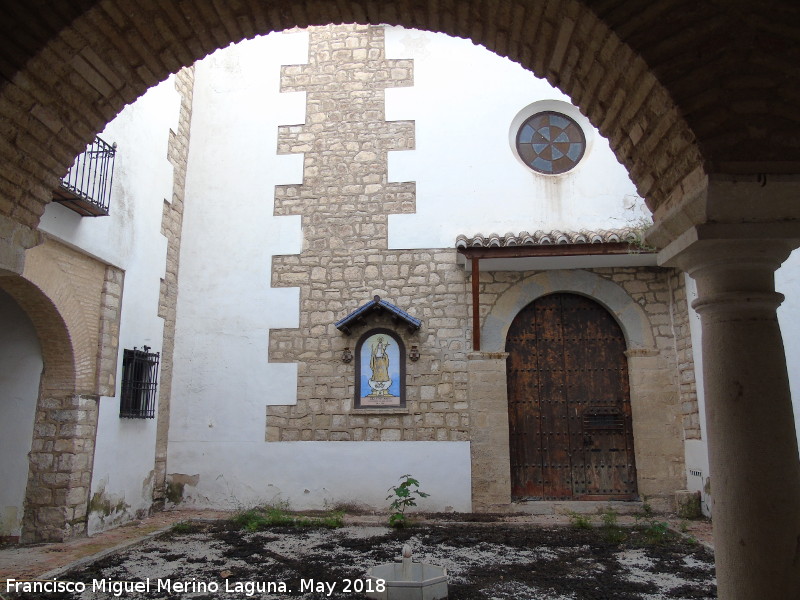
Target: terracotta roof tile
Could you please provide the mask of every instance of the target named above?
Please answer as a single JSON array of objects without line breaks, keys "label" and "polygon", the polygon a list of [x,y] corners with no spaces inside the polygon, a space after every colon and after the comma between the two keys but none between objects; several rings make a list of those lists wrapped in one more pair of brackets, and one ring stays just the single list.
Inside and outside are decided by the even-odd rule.
[{"label": "terracotta roof tile", "polygon": [[482,247],[486,248],[497,247],[530,246],[558,244],[596,244],[626,242],[633,243],[639,241],[640,235],[638,230],[631,228],[624,228],[620,229],[598,230],[593,231],[585,230],[574,232],[554,230],[549,232],[537,231],[532,234],[526,231],[516,234],[508,232],[503,236],[493,233],[487,235],[479,234],[471,237],[461,234],[456,238],[456,248]]}]

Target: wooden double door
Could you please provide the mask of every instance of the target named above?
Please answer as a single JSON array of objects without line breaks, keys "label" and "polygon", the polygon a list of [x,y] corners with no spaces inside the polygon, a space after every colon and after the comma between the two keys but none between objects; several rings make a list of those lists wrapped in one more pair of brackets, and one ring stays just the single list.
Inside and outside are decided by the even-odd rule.
[{"label": "wooden double door", "polygon": [[508,333],[506,349],[509,354],[507,371],[508,387],[512,498],[516,500],[547,500],[634,499],[637,492],[625,340],[620,326],[605,308],[591,299],[575,294],[559,293],[541,297],[522,310],[513,321]]}]

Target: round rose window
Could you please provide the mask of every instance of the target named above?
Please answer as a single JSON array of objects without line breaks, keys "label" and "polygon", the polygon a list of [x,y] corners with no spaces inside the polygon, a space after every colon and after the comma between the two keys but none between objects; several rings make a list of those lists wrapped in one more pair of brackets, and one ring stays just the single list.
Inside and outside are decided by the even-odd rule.
[{"label": "round rose window", "polygon": [[516,147],[520,157],[531,169],[544,174],[558,174],[567,172],[577,165],[586,150],[586,138],[580,126],[572,118],[560,113],[547,111],[535,114],[524,121],[517,134]]}]

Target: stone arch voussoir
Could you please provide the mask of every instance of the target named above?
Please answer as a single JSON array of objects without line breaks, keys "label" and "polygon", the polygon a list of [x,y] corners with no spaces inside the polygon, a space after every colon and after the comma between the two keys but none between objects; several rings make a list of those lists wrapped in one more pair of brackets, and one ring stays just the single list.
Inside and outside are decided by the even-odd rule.
[{"label": "stone arch voussoir", "polygon": [[373,0],[355,0],[351,2],[277,0],[253,3],[217,3],[209,9],[204,2],[173,3],[144,0],[99,0],[72,20],[65,18],[61,28],[34,49],[19,49],[30,57],[0,90],[0,119],[8,124],[0,141],[0,213],[34,229],[61,176],[94,135],[124,107],[164,78],[221,47],[258,35],[299,26],[350,22],[399,25],[464,37],[513,60],[565,91],[605,136],[653,211],[687,180],[695,181],[703,175],[703,160],[694,136],[671,97],[641,58],[579,0],[521,0],[515,3],[497,3],[481,0],[432,4],[418,0],[398,3]]},{"label": "stone arch voussoir", "polygon": [[0,276],[0,287],[10,295],[28,315],[35,328],[41,345],[44,367],[41,386],[43,394],[72,394],[76,392],[75,352],[67,323],[53,301],[37,286],[21,276]]},{"label": "stone arch voussoir", "polygon": [[591,272],[583,270],[554,270],[541,272],[526,278],[510,288],[500,296],[485,319],[481,330],[482,348],[483,352],[504,352],[507,333],[512,321],[523,308],[541,296],[558,292],[568,292],[586,296],[602,304],[615,318],[622,328],[629,351],[655,351],[655,343],[650,322],[644,310],[617,284]]}]

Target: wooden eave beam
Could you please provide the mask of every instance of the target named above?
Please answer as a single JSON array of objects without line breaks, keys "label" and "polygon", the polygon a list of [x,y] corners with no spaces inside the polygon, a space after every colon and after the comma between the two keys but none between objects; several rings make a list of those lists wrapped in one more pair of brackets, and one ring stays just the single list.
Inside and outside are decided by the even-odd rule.
[{"label": "wooden eave beam", "polygon": [[471,287],[473,314],[473,352],[479,352],[481,347],[480,322],[479,279],[479,257],[471,257],[472,275]]}]

